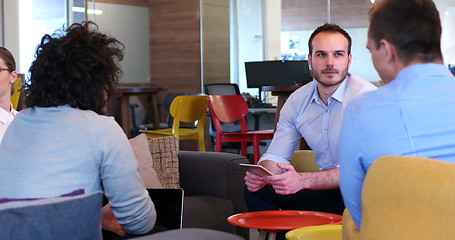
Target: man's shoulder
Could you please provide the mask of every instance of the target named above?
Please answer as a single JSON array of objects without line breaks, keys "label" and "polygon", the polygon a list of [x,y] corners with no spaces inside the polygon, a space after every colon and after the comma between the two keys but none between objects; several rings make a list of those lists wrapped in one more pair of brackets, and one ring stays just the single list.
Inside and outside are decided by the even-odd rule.
[{"label": "man's shoulder", "polygon": [[353,89],[358,91],[360,92],[364,92],[371,91],[377,89],[377,88],[374,84],[367,80],[359,76],[354,74],[350,74],[349,78],[348,87],[349,89]]},{"label": "man's shoulder", "polygon": [[346,87],[345,98],[346,102],[348,102],[355,98],[368,92],[374,91],[378,88],[375,86],[370,82],[357,75],[351,74],[349,77],[348,82]]},{"label": "man's shoulder", "polygon": [[301,100],[312,96],[315,88],[316,82],[315,80],[312,81],[304,85],[296,90],[289,96],[288,100],[292,100],[290,101],[297,100]]},{"label": "man's shoulder", "polygon": [[372,108],[376,108],[374,106],[382,105],[390,99],[390,95],[393,95],[393,89],[388,89],[383,86],[379,88],[375,88],[375,90],[364,91],[359,93],[354,97],[353,96],[347,107],[347,108],[354,109],[356,110],[354,111],[358,113],[360,112],[364,112],[367,114]]}]

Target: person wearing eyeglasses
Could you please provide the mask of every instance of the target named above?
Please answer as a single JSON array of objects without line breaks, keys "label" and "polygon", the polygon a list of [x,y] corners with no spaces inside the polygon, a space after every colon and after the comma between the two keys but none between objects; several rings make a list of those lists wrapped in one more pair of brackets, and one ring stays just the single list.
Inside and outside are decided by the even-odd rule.
[{"label": "person wearing eyeglasses", "polygon": [[13,56],[10,51],[3,47],[0,47],[0,144],[4,134],[9,125],[17,114],[17,111],[13,107],[10,100],[11,98],[12,86],[17,77],[16,67],[15,60]]}]

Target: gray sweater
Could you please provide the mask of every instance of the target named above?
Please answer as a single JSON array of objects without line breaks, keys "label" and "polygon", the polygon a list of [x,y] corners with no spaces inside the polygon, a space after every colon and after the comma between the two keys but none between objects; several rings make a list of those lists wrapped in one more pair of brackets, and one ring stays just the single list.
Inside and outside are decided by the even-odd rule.
[{"label": "gray sweater", "polygon": [[86,111],[73,108],[69,106],[58,107],[25,109],[18,114],[5,133],[0,149],[0,197],[15,198],[36,198],[55,197],[82,188],[87,193],[101,190],[109,200],[112,209],[118,221],[127,232],[138,234],[146,233],[151,230],[155,224],[156,214],[153,203],[150,198],[138,173],[138,166],[133,152],[126,136],[113,118],[99,115],[92,111]]}]

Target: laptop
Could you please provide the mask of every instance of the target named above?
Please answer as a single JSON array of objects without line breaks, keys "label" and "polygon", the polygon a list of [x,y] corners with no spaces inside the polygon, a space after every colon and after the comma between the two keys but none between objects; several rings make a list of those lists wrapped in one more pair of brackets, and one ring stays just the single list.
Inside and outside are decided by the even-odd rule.
[{"label": "laptop", "polygon": [[182,229],[183,213],[184,191],[180,188],[171,189],[169,188],[154,188],[152,189],[147,189],[149,195],[154,203],[157,214],[157,219],[155,225],[160,225],[165,227],[169,229]]}]

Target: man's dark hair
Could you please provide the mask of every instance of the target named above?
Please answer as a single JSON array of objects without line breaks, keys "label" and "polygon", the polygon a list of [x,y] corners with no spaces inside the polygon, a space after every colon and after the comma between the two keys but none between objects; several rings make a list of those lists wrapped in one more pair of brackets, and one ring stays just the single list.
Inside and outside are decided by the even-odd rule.
[{"label": "man's dark hair", "polygon": [[108,100],[114,93],[119,77],[122,72],[119,63],[123,58],[124,45],[114,38],[109,37],[97,31],[98,27],[94,22],[73,23],[69,28],[57,30],[52,36],[45,34],[36,50],[36,58],[30,69],[30,80],[26,85],[26,106],[31,107],[53,107],[67,105],[84,110],[92,110],[102,115]]},{"label": "man's dark hair", "polygon": [[407,64],[414,60],[418,60],[422,62],[432,62],[435,60],[442,60],[442,54],[440,49],[441,25],[438,11],[432,0],[382,0],[374,5],[369,12],[369,19],[370,23],[368,33],[370,38],[373,39],[376,48],[380,48],[380,40],[385,39],[394,45],[397,50],[398,57],[403,63]]},{"label": "man's dark hair", "polygon": [[309,54],[312,55],[313,48],[312,43],[313,40],[316,35],[322,32],[328,32],[335,33],[337,32],[343,35],[347,39],[348,43],[348,54],[352,53],[351,52],[351,50],[352,40],[350,36],[346,31],[336,24],[332,24],[326,23],[325,24],[316,28],[310,37],[308,41]]}]

